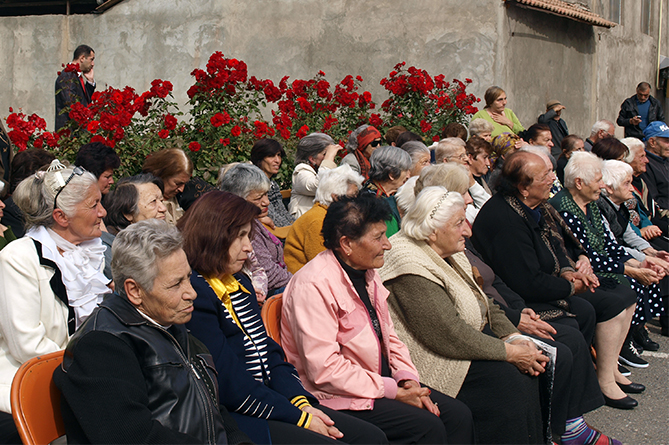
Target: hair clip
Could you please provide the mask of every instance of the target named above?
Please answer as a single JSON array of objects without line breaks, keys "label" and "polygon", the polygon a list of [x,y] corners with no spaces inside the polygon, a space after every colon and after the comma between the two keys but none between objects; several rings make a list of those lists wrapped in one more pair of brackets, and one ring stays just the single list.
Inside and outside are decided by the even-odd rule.
[{"label": "hair clip", "polygon": [[445,193],[444,193],[437,203],[433,210],[432,210],[430,214],[430,218],[434,218],[435,215],[439,208],[443,202],[448,196],[451,192],[447,192]]}]

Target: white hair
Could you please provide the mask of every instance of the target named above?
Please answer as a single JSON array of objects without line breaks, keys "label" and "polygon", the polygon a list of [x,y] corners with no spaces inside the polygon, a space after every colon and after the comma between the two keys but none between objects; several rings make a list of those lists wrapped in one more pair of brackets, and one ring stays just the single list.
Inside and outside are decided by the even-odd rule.
[{"label": "white hair", "polygon": [[415,202],[410,208],[402,220],[402,226],[401,231],[409,237],[415,240],[424,241],[438,229],[446,224],[454,215],[457,210],[464,208],[464,200],[461,194],[457,192],[449,192],[445,187],[426,187],[418,195]]},{"label": "white hair", "polygon": [[408,210],[415,201],[415,195],[414,190],[417,180],[419,176],[414,176],[409,178],[405,184],[400,187],[394,196],[398,207],[402,212],[404,214],[406,214]]},{"label": "white hair", "polygon": [[599,120],[592,126],[591,131],[591,136],[593,136],[600,131],[604,131],[608,132],[610,128],[614,128],[614,127],[613,123],[607,120]]},{"label": "white hair", "polygon": [[442,163],[440,164],[426,166],[421,172],[414,188],[414,194],[416,195],[421,192],[424,188],[431,186],[441,186],[453,191],[464,194],[468,191],[470,177],[469,172],[465,166],[457,163]]},{"label": "white hair", "polygon": [[449,159],[453,157],[456,152],[459,148],[466,148],[466,143],[462,139],[455,137],[451,137],[440,140],[435,149],[435,157],[436,163],[443,163],[445,158]]},{"label": "white hair", "polygon": [[624,162],[616,160],[604,160],[602,167],[602,179],[605,185],[609,186],[612,190],[618,190],[627,177],[633,175],[633,170],[631,166]]},{"label": "white hair", "polygon": [[554,157],[552,156],[548,147],[540,145],[524,145],[517,151],[522,151],[532,153],[537,155],[541,157],[545,160],[552,164],[554,170],[556,169],[557,165]]},{"label": "white hair", "polygon": [[430,151],[425,144],[419,141],[407,141],[402,145],[401,149],[407,152],[411,156],[412,164],[412,168],[414,168],[420,160],[422,156],[426,154],[429,155]]},{"label": "white hair", "polygon": [[483,133],[490,132],[491,134],[494,129],[492,124],[486,120],[482,118],[476,118],[471,121],[469,125],[469,129],[470,137],[474,135],[478,136]]},{"label": "white hair", "polygon": [[339,167],[321,172],[318,187],[315,194],[314,202],[317,202],[327,207],[333,202],[333,195],[338,197],[347,195],[349,186],[353,184],[359,190],[365,178],[356,172],[348,164],[344,164]]},{"label": "white hair", "polygon": [[622,143],[628,147],[628,153],[623,160],[629,164],[634,161],[634,159],[639,151],[645,150],[645,145],[642,141],[637,138],[633,137],[627,137],[620,140]]},{"label": "white hair", "polygon": [[591,183],[595,178],[598,172],[600,172],[602,168],[602,160],[594,154],[590,152],[585,152],[577,151],[572,154],[564,170],[564,186],[569,189],[574,188],[576,178],[580,178],[584,183]]}]

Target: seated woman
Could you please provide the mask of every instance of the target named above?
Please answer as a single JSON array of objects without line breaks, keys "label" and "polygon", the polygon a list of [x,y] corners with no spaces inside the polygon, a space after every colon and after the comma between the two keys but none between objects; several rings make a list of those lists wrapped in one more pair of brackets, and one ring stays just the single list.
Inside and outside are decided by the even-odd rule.
[{"label": "seated woman", "polygon": [[268,192],[269,203],[268,212],[268,218],[275,227],[281,227],[290,226],[296,219],[289,213],[284,204],[279,185],[272,178],[278,174],[283,160],[286,154],[283,148],[279,142],[273,139],[264,138],[257,141],[253,146],[251,150],[250,157],[251,162],[262,170],[270,180],[270,188]]},{"label": "seated woman", "polygon": [[166,208],[163,202],[163,184],[161,179],[146,173],[121,179],[115,189],[105,196],[104,203],[107,213],[104,219],[107,231],[102,233],[101,239],[107,248],[105,252],[105,266],[104,275],[111,279],[112,244],[115,237],[119,232],[133,223],[148,219],[165,219]]},{"label": "seated woman", "polygon": [[0,367],[0,436],[15,437],[15,443],[20,443],[10,412],[10,389],[13,378],[21,364],[34,357],[63,349],[69,338],[102,299],[102,294],[111,291],[106,285],[110,282],[103,274],[105,249],[100,240],[100,227],[105,211],[100,202],[101,194],[95,177],[80,167],[67,168],[55,159],[48,170],[39,172],[22,181],[13,194],[14,201],[23,212],[27,231],[26,236],[7,245],[0,253]]},{"label": "seated woman", "polygon": [[385,235],[385,223],[391,215],[385,201],[368,196],[343,199],[331,203],[323,223],[324,244],[327,248],[296,273],[284,292],[281,325],[282,342],[288,360],[295,365],[307,389],[317,397],[323,405],[342,411],[374,424],[384,431],[391,443],[474,443],[473,428],[470,411],[464,404],[419,384],[419,376],[407,349],[395,333],[386,302],[388,295],[375,269],[383,265],[384,252],[391,247]]},{"label": "seated woman", "polygon": [[314,206],[294,222],[286,239],[284,251],[284,259],[289,272],[294,273],[325,249],[321,232],[323,220],[330,204],[335,200],[345,196],[353,197],[357,195],[364,178],[355,172],[347,163],[322,174],[316,194]]},{"label": "seated woman", "polygon": [[183,324],[191,318],[196,295],[189,281],[191,271],[182,247],[182,239],[177,229],[163,221],[147,220],[133,225],[118,234],[114,244],[113,273],[118,294],[109,294],[81,328],[72,337],[68,344],[62,366],[54,371],[54,380],[62,395],[61,410],[69,443],[166,443],[219,444],[249,442],[249,438],[239,431],[233,419],[218,402],[216,375],[211,369],[211,356],[204,345],[189,335]]},{"label": "seated woman", "polygon": [[193,172],[193,163],[186,153],[182,149],[173,148],[171,149],[164,149],[150,155],[146,160],[142,168],[142,173],[150,173],[159,178],[163,181],[163,193],[164,203],[167,209],[166,214],[166,221],[171,224],[176,224],[179,218],[183,215],[184,211],[177,198],[178,194],[183,192],[185,187],[190,180]]},{"label": "seated woman", "polygon": [[283,350],[266,333],[249,277],[240,272],[252,248],[250,238],[254,236],[254,222],[260,212],[257,206],[235,195],[219,191],[212,191],[202,196],[186,213],[177,226],[184,235],[184,250],[193,269],[190,282],[197,293],[192,320],[187,325],[193,335],[205,344],[212,353],[221,391],[220,402],[231,411],[242,429],[257,443],[333,443],[327,438],[335,438],[351,443],[384,443],[386,439],[379,430],[356,419],[325,409],[326,413],[316,407],[316,401],[303,387],[293,366],[283,360]]},{"label": "seated woman", "polygon": [[410,155],[412,164],[409,173],[410,177],[418,176],[423,168],[430,165],[430,151],[423,142],[415,141],[408,141],[402,145],[401,149],[405,151]]},{"label": "seated woman", "polygon": [[343,148],[337,145],[331,137],[323,133],[311,133],[300,140],[297,145],[295,157],[295,168],[292,175],[292,182],[291,197],[288,210],[296,219],[312,207],[315,194],[319,181],[318,173],[336,167],[334,160],[337,154]]},{"label": "seated woman", "polygon": [[[662,307],[666,307],[666,302],[660,301],[669,297],[669,252],[657,250],[647,241],[633,230],[631,220],[630,210],[626,207],[625,203],[634,199],[632,182],[633,168],[626,163],[615,160],[604,160],[602,168],[602,180],[605,186],[600,197],[596,202],[598,207],[616,240],[631,255],[640,262],[647,260],[658,268],[658,275],[662,277],[656,290],[652,286],[648,289],[651,299],[637,301],[637,309],[632,325],[631,335],[635,342],[642,346],[644,350],[655,351],[659,350],[659,344],[651,340],[645,327],[645,322],[651,318],[663,315]],[[651,298],[654,294],[659,294],[659,298]]]},{"label": "seated woman", "polygon": [[584,140],[577,135],[571,134],[563,137],[561,144],[561,153],[557,159],[557,163],[556,174],[561,184],[564,184],[564,169],[573,152],[578,151],[584,151]]},{"label": "seated woman", "polygon": [[[607,226],[596,203],[600,196],[603,187],[601,170],[603,161],[592,153],[581,152],[573,154],[565,169],[565,189],[549,201],[556,209],[586,250],[599,280],[612,287],[618,286],[633,290],[636,295],[636,312],[633,303],[629,309],[635,316],[630,313],[624,330],[619,359],[627,365],[639,368],[647,367],[648,363],[640,357],[628,332],[631,321],[635,326],[643,318],[648,304],[659,301],[659,289],[655,286],[647,286],[658,282],[664,275],[652,261],[645,260],[641,262],[635,259],[617,242]],[[619,382],[628,385],[625,381]]]},{"label": "seated woman", "polygon": [[[631,290],[622,288],[601,289],[584,250],[552,207],[546,204],[554,178],[550,159],[523,151],[510,155],[505,162],[500,185],[500,192],[494,195],[481,210],[472,229],[474,246],[499,277],[546,321],[564,324],[580,329],[588,345],[595,334],[597,377],[607,404],[620,408],[633,408],[637,402],[625,397],[617,382],[629,389],[630,382],[617,371],[617,357],[633,310],[635,297]],[[596,320],[596,326],[591,325],[592,320]]]},{"label": "seated woman", "polygon": [[352,132],[346,145],[348,153],[342,160],[342,165],[347,164],[356,172],[361,174],[367,180],[369,176],[370,160],[372,154],[382,143],[382,136],[377,128],[365,124],[357,128]]},{"label": "seated woman", "polygon": [[494,129],[493,124],[482,118],[476,118],[472,119],[469,125],[469,137],[478,136],[490,143],[492,140],[492,133]]},{"label": "seated woman", "polygon": [[267,290],[265,294],[268,297],[281,292],[293,275],[287,269],[284,259],[283,243],[265,228],[259,219],[267,216],[269,203],[268,194],[270,182],[266,175],[256,166],[240,163],[228,168],[218,182],[218,189],[232,193],[257,206],[260,210],[258,217],[253,223],[253,231],[254,235],[252,241],[253,251],[259,264],[264,270],[267,280]]},{"label": "seated woman", "polygon": [[[537,375],[544,371],[542,364],[547,360],[532,343],[515,336],[519,332],[479,286],[468,255],[464,253],[466,239],[471,233],[464,219],[464,201],[459,192],[447,193],[444,187],[427,187],[421,191],[416,202],[406,215],[403,230],[391,239],[393,246],[383,267],[379,272],[390,294],[391,313],[401,339],[405,340],[425,381],[434,387],[465,402],[473,412],[479,442],[484,443],[524,443],[542,441],[542,409],[536,380],[520,374]],[[597,386],[587,348],[581,336],[580,361],[573,360],[571,351],[561,344],[544,339],[558,349],[552,400],[541,402],[545,411],[550,403],[551,421],[554,433],[559,434],[563,444],[595,443],[601,435],[585,425],[582,414],[600,406],[603,401],[597,390],[594,394],[579,379]],[[502,413],[512,409],[517,414],[511,419]],[[577,363],[589,369],[574,369]],[[591,434],[591,442],[582,441]]]},{"label": "seated woman", "polygon": [[75,165],[83,168],[97,177],[100,190],[103,195],[109,193],[111,185],[114,183],[113,175],[115,170],[120,166],[120,158],[113,148],[99,142],[92,142],[81,147],[75,160]]}]

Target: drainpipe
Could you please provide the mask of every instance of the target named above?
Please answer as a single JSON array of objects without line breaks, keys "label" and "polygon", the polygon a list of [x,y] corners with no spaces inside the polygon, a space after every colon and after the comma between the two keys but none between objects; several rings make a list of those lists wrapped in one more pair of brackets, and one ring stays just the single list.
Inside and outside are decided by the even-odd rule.
[{"label": "drainpipe", "polygon": [[656,89],[659,89],[660,70],[661,56],[662,26],[664,1],[659,1],[660,5],[659,22],[658,31],[657,52],[657,56],[656,77]]}]

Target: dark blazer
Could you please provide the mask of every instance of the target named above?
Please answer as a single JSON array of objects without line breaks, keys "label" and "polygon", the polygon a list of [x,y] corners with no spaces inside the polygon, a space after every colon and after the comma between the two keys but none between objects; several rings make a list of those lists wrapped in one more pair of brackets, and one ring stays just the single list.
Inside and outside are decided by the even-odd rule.
[{"label": "dark blazer", "polygon": [[266,439],[256,435],[268,428],[266,420],[276,420],[297,425],[302,417],[302,411],[292,404],[291,400],[298,396],[307,397],[312,403],[316,403],[315,398],[304,389],[294,366],[285,361],[282,348],[267,335],[260,314],[260,309],[250,280],[244,273],[234,275],[248,292],[239,291],[231,295],[231,303],[251,341],[232,319],[224,305],[202,275],[193,270],[191,282],[198,296],[194,302],[195,309],[192,318],[186,325],[192,334],[206,345],[213,357],[221,390],[221,403],[234,413],[239,427],[258,443]]},{"label": "dark blazer", "polygon": [[69,113],[62,112],[67,108],[71,107],[75,102],[79,102],[86,106],[90,103],[92,94],[95,92],[95,86],[88,83],[84,77],[85,90],[83,87],[77,72],[62,72],[58,77],[55,83],[55,90],[56,94],[55,103],[55,130],[57,131],[67,123],[69,119]]},{"label": "dark blazer", "polygon": [[[624,133],[625,137],[634,137],[644,141],[643,132],[639,126],[630,124],[630,119],[640,114],[639,113],[636,103],[636,94],[631,97],[626,99],[621,105],[621,108],[616,123],[625,128]],[[660,102],[652,96],[649,96],[650,105],[648,115],[648,122],[659,121],[665,121],[665,117]]]},{"label": "dark blazer", "polygon": [[551,131],[552,139],[554,146],[551,150],[551,154],[557,159],[560,155],[562,153],[561,146],[562,139],[569,134],[569,131],[566,122],[562,119],[555,120],[556,112],[552,109],[538,117],[538,123],[540,123],[548,125]]},{"label": "dark blazer", "polygon": [[548,302],[567,298],[573,294],[571,282],[558,276],[561,270],[570,266],[569,259],[555,245],[556,259],[542,239],[539,225],[531,218],[523,218],[508,204],[501,193],[497,193],[487,201],[478,214],[472,229],[472,242],[485,261],[506,284],[527,302]]}]

